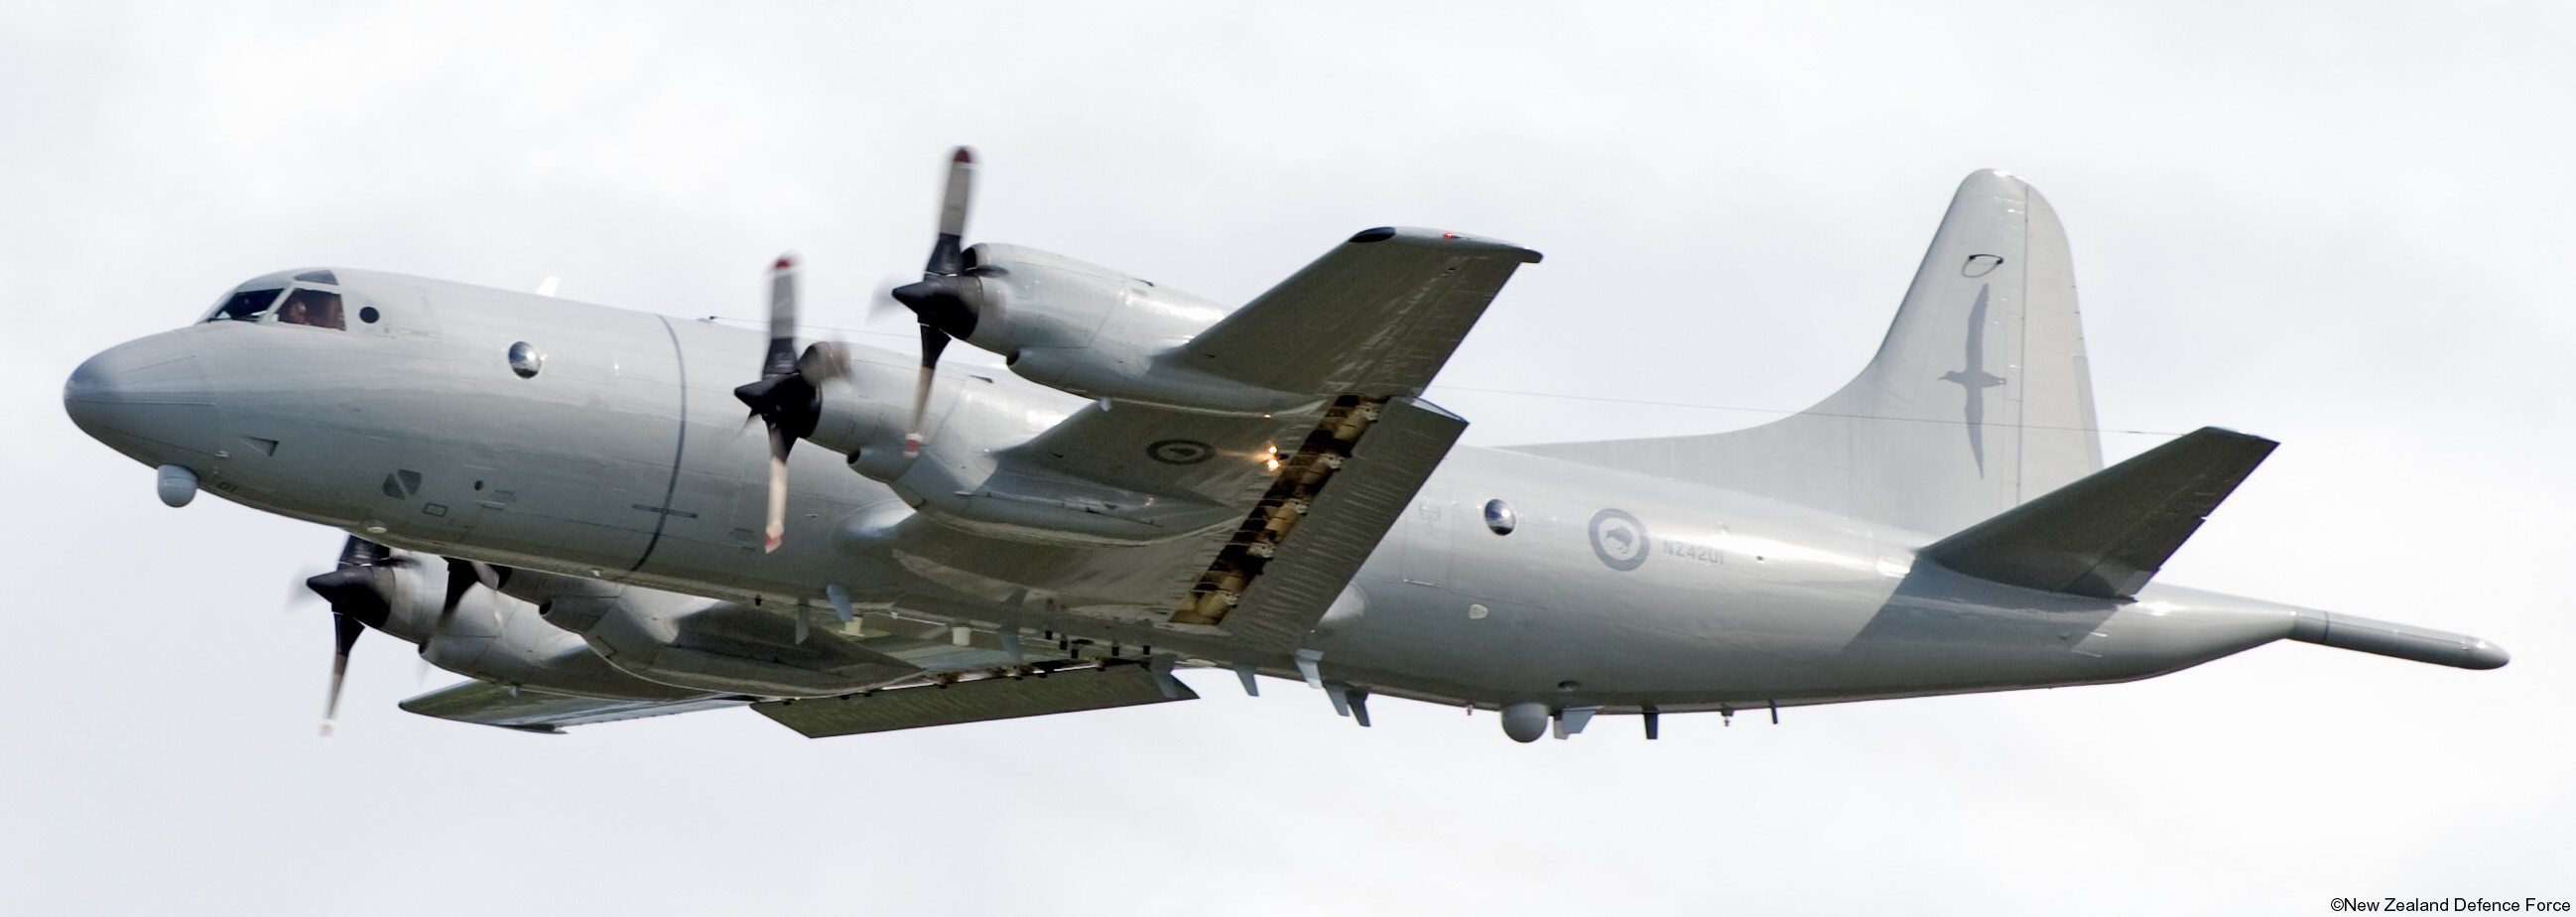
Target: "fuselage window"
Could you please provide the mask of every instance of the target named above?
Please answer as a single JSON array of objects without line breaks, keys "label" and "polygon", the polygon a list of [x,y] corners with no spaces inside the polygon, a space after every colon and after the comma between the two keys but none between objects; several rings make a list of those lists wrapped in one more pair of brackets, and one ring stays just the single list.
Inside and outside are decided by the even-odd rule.
[{"label": "fuselage window", "polygon": [[205,321],[210,322],[231,320],[235,321],[258,322],[266,315],[282,290],[278,288],[255,290],[238,290],[217,306]]},{"label": "fuselage window", "polygon": [[1492,499],[1483,507],[1483,518],[1486,526],[1496,535],[1508,535],[1517,528],[1517,514],[1509,504],[1500,499]]},{"label": "fuselage window", "polygon": [[283,324],[294,324],[345,331],[341,294],[327,290],[299,287],[289,294],[278,308],[278,321]]},{"label": "fuselage window", "polygon": [[514,373],[522,378],[533,378],[540,371],[545,356],[530,343],[522,341],[514,343],[507,349],[507,360]]}]

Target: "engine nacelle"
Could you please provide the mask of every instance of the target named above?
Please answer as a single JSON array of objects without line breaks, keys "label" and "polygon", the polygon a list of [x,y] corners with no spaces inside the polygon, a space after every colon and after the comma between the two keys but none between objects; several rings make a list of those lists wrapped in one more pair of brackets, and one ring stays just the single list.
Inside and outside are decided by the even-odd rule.
[{"label": "engine nacelle", "polygon": [[644,700],[684,699],[702,694],[636,678],[607,664],[579,639],[546,624],[531,603],[478,585],[466,592],[443,625],[438,621],[444,598],[448,561],[440,556],[395,550],[391,561],[369,571],[374,591],[383,601],[382,609],[358,609],[361,622],[420,647],[421,655],[433,665],[459,675],[552,693],[602,698]]},{"label": "engine nacelle", "polygon": [[984,243],[967,250],[968,271],[960,290],[976,315],[966,342],[1005,357],[1013,372],[1029,380],[1084,397],[1136,402],[1190,411],[1229,414],[1269,413],[1303,405],[1313,398],[1246,385],[1157,359],[1223,318],[1230,311],[1206,299],[1063,256],[1021,246]]},{"label": "engine nacelle", "polygon": [[939,522],[998,537],[1053,543],[1134,545],[1162,540],[1241,516],[1239,510],[1069,480],[1021,481],[999,471],[993,457],[1047,431],[1067,416],[1064,398],[995,384],[974,375],[948,375],[934,388],[925,448],[915,457],[902,449],[911,391],[918,370],[855,358],[819,386],[817,425],[806,441],[846,455],[852,470],[888,485],[908,505]]},{"label": "engine nacelle", "polygon": [[688,689],[782,697],[825,697],[865,690],[918,674],[921,668],[863,647],[823,627],[809,628],[799,643],[795,618],[739,603],[631,586],[597,583],[598,588],[564,591],[541,606],[545,622],[570,633],[608,663],[636,677]]}]

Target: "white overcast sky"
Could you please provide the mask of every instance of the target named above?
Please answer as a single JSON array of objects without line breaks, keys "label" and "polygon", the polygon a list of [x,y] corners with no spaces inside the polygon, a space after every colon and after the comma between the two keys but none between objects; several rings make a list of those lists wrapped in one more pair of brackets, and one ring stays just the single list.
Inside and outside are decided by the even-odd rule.
[{"label": "white overcast sky", "polygon": [[[0,0],[0,467],[10,495],[0,659],[0,909],[15,913],[950,913],[2325,913],[2333,895],[2576,899],[2569,553],[2576,8],[2563,4],[1393,4],[1131,5],[1068,13],[1061,4],[123,5]],[[2009,168],[2044,189],[2070,229],[2104,425],[2165,433],[2223,424],[2285,443],[2167,568],[2165,580],[2487,636],[2516,653],[2510,668],[2478,674],[2287,643],[2134,685],[1789,710],[1784,725],[1679,717],[1650,745],[1621,717],[1571,741],[1512,745],[1489,717],[1388,700],[1361,731],[1300,685],[1244,699],[1226,677],[1190,676],[1208,700],[1153,709],[811,742],[740,710],[528,736],[404,715],[396,700],[445,683],[381,635],[359,646],[340,738],[316,740],[331,628],[318,606],[280,611],[293,579],[330,559],[341,535],[207,498],[176,512],[153,500],[150,473],[78,433],[60,410],[60,382],[89,353],[187,321],[238,279],[292,265],[355,265],[521,289],[560,275],[564,296],[680,315],[757,315],[767,257],[804,253],[814,322],[855,326],[878,279],[915,270],[929,240],[943,152],[962,141],[984,154],[972,237],[1049,248],[1232,302],[1254,294],[1358,228],[1391,223],[1459,228],[1540,248],[1441,378],[1454,386],[1770,409],[1797,409],[1839,386],[1871,353],[1958,179],[1977,167]],[[1768,415],[1446,390],[1482,444],[1726,430]],[[2163,439],[2106,435],[2115,458]]]}]

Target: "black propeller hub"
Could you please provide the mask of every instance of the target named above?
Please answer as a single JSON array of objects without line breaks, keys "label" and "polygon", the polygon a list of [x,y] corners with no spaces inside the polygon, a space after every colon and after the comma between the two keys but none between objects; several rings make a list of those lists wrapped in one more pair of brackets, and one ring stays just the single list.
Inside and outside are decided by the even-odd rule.
[{"label": "black propeller hub", "polygon": [[820,421],[821,405],[818,391],[802,374],[791,370],[788,374],[766,375],[761,379],[736,387],[733,392],[754,414],[775,427],[791,441],[812,435]]},{"label": "black propeller hub", "polygon": [[979,316],[973,302],[966,294],[966,285],[974,282],[970,277],[959,275],[928,275],[921,281],[894,288],[890,294],[914,312],[920,323],[958,339],[970,338],[977,325]]},{"label": "black propeller hub", "polygon": [[368,626],[381,629],[390,618],[391,605],[372,567],[347,567],[311,577],[305,581],[306,587],[324,600],[336,614]]}]

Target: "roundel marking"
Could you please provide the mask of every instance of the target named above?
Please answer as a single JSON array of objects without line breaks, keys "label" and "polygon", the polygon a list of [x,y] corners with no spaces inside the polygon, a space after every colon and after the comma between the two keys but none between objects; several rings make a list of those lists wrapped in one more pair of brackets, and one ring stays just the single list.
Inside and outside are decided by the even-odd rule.
[{"label": "roundel marking", "polygon": [[1649,553],[1650,543],[1646,528],[1633,514],[1614,508],[1605,508],[1592,517],[1589,526],[1590,542],[1597,557],[1610,568],[1621,571],[1633,570],[1642,565]]},{"label": "roundel marking", "polygon": [[1216,451],[1212,445],[1199,441],[1184,439],[1168,439],[1155,442],[1147,447],[1147,455],[1156,461],[1167,464],[1180,465],[1194,464],[1205,461],[1214,455]]}]

